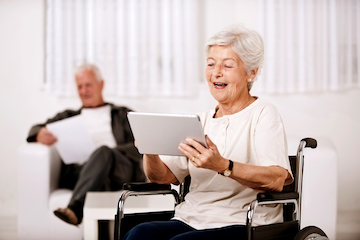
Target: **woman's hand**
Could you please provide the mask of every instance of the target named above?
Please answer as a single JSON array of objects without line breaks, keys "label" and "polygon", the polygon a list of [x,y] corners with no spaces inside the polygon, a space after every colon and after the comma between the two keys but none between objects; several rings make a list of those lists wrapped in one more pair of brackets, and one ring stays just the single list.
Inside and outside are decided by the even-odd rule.
[{"label": "woman's hand", "polygon": [[192,139],[186,139],[187,144],[183,143],[179,144],[179,150],[186,155],[191,162],[196,167],[204,168],[213,170],[217,172],[222,172],[229,167],[229,160],[222,157],[218,151],[217,146],[211,141],[207,135],[205,136],[208,148],[204,147],[203,145],[196,141]]}]

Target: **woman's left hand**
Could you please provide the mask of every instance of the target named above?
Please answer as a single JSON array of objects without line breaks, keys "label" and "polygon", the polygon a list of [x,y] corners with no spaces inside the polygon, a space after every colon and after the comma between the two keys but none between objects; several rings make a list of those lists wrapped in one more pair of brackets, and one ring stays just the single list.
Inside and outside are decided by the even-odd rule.
[{"label": "woman's left hand", "polygon": [[229,160],[222,157],[219,152],[216,145],[211,141],[207,135],[205,136],[208,148],[204,147],[203,145],[196,141],[192,139],[186,139],[187,144],[183,143],[179,144],[179,150],[186,155],[195,167],[210,169],[218,172],[222,172],[227,168],[229,164]]}]

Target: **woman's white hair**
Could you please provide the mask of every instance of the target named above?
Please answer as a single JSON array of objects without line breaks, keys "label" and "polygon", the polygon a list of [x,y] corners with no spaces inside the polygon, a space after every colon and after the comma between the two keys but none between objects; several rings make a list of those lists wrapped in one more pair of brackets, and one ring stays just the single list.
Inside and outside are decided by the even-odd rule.
[{"label": "woman's white hair", "polygon": [[79,66],[75,69],[75,76],[76,76],[84,72],[85,71],[92,71],[95,75],[96,78],[99,82],[104,80],[101,74],[100,69],[94,64],[86,63]]},{"label": "woman's white hair", "polygon": [[206,55],[207,57],[211,47],[217,45],[226,46],[230,46],[236,54],[237,54],[244,64],[246,72],[250,74],[252,70],[258,69],[255,79],[247,84],[249,92],[253,83],[257,78],[261,71],[264,61],[264,47],[263,40],[261,36],[257,31],[246,28],[243,24],[235,24],[227,27],[220,31],[214,35],[207,41],[205,49]]}]

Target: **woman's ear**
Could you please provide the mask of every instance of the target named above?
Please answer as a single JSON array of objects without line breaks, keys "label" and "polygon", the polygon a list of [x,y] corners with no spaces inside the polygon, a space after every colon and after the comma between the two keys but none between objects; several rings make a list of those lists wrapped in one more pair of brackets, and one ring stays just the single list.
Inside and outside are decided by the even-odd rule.
[{"label": "woman's ear", "polygon": [[251,70],[249,76],[248,82],[252,82],[255,78],[257,74],[259,68],[258,68]]}]

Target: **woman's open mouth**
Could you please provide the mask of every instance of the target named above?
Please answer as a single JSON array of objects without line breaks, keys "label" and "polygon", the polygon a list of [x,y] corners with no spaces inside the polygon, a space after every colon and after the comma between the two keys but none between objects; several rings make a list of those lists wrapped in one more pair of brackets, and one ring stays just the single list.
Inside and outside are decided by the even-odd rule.
[{"label": "woman's open mouth", "polygon": [[220,89],[222,89],[226,87],[228,85],[225,83],[221,83],[215,82],[214,84],[215,88]]}]

